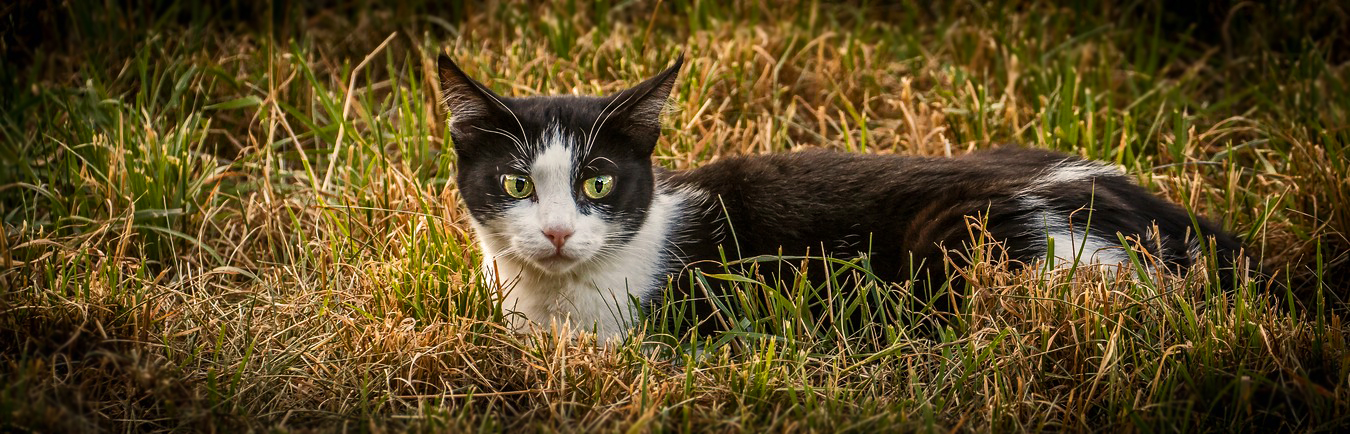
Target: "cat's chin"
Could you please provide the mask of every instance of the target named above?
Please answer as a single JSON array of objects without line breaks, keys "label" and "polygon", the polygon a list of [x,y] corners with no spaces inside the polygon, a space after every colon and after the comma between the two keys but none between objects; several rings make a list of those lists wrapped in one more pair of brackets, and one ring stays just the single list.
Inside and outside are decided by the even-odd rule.
[{"label": "cat's chin", "polygon": [[538,269],[547,274],[563,274],[572,270],[583,261],[577,258],[572,257],[560,254],[546,256],[533,258],[529,261]]}]

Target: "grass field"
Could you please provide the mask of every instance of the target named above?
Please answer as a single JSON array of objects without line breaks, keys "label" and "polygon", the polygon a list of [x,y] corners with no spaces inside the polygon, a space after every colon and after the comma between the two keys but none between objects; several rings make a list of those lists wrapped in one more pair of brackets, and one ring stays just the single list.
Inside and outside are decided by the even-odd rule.
[{"label": "grass field", "polygon": [[[892,431],[1323,431],[1350,426],[1350,192],[1350,12],[1338,2],[1069,2],[842,4],[679,0],[461,4],[203,5],[193,2],[18,2],[0,6],[4,60],[0,72],[0,431],[274,430],[859,432]],[[477,268],[481,260],[454,185],[455,161],[436,96],[435,57],[447,51],[467,72],[505,95],[610,92],[635,83],[687,54],[656,158],[667,168],[694,168],[722,156],[821,146],[853,152],[946,155],[1011,143],[1059,150],[1118,164],[1145,186],[1240,235],[1273,278],[1220,292],[1206,266],[1182,276],[1035,268],[1014,273],[994,259],[960,271],[971,284],[959,315],[938,333],[919,331],[918,321],[895,321],[858,336],[818,326],[789,289],[734,276],[708,277],[739,282],[741,310],[729,333],[699,339],[652,326],[615,348],[565,336],[513,334]],[[857,263],[839,265],[840,275],[859,272]]]}]

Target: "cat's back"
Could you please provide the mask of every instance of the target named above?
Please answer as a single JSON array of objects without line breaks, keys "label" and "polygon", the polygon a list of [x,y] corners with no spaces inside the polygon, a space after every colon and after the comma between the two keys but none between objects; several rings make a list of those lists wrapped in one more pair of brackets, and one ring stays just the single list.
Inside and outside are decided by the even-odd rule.
[{"label": "cat's back", "polygon": [[[780,248],[799,249],[815,245],[841,246],[878,236],[896,243],[895,250],[923,250],[933,241],[962,235],[964,216],[981,214],[989,216],[995,225],[1021,224],[1030,208],[1044,206],[1035,199],[1040,191],[1090,190],[1099,178],[1109,178],[1109,183],[1130,185],[1117,169],[1055,152],[1031,149],[1003,148],[955,157],[932,157],[862,154],[817,150],[724,158],[696,169],[666,174],[666,184],[697,189],[717,202],[707,204],[722,221],[704,223],[715,229],[730,221],[730,231],[710,230],[714,233],[736,232],[740,245],[765,254]],[[1063,206],[1071,210],[1088,202]]]},{"label": "cat's back", "polygon": [[809,206],[814,203],[826,204],[836,209],[841,195],[855,201],[878,200],[900,196],[922,199],[934,194],[936,199],[972,195],[982,197],[1005,195],[1041,184],[1062,183],[1108,177],[1127,182],[1121,172],[1113,168],[1065,154],[1045,150],[1005,147],[954,157],[938,157],[862,154],[817,149],[773,154],[727,157],[692,170],[667,174],[669,182],[694,186],[702,190],[731,199],[746,198],[790,200],[799,206]]}]

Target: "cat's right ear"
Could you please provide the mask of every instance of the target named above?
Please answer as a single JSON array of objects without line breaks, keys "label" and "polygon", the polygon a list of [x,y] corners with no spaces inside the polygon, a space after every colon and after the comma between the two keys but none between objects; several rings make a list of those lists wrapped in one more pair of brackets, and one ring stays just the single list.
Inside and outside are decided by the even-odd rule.
[{"label": "cat's right ear", "polygon": [[474,126],[485,129],[501,110],[502,100],[480,83],[467,76],[446,54],[441,53],[438,58],[438,67],[441,89],[441,99],[451,118],[449,125],[452,135],[459,136],[472,132]]}]

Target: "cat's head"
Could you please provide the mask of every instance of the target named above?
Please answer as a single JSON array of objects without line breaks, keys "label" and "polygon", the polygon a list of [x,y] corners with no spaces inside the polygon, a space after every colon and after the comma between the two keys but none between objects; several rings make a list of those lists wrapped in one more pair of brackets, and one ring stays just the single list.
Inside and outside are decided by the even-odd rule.
[{"label": "cat's head", "polygon": [[550,274],[566,273],[586,264],[601,264],[621,253],[619,249],[631,240],[646,219],[655,192],[650,157],[660,134],[662,113],[682,62],[682,56],[669,68],[635,87],[608,96],[551,96],[516,98],[501,97],[468,76],[443,54],[438,61],[443,100],[451,115],[449,128],[457,158],[457,184],[481,240],[494,259],[518,261]]}]

